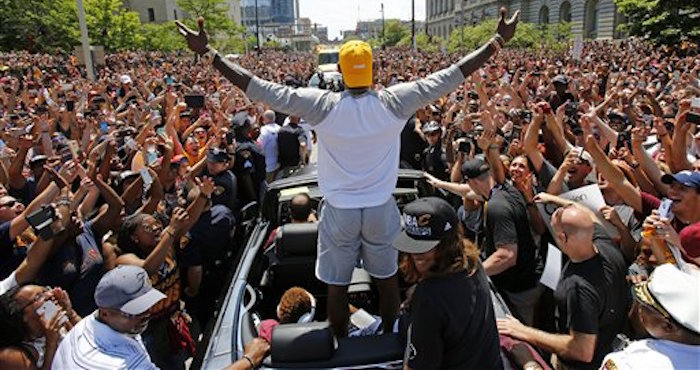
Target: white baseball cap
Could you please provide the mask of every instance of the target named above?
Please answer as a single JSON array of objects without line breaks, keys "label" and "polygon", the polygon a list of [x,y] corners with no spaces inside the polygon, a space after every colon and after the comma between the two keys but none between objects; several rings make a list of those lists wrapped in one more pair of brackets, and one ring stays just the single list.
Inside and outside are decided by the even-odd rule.
[{"label": "white baseball cap", "polygon": [[648,280],[634,286],[634,293],[641,302],[651,306],[663,315],[671,318],[690,331],[700,334],[700,275],[683,272],[671,264],[663,264],[655,269]]}]

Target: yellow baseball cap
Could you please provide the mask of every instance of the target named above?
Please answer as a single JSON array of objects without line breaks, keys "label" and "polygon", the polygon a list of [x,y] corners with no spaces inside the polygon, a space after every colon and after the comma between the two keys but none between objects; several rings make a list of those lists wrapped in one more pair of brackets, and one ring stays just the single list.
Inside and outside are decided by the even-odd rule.
[{"label": "yellow baseball cap", "polygon": [[363,41],[357,40],[351,40],[342,45],[339,54],[339,61],[340,67],[346,86],[350,88],[365,87],[370,87],[372,84],[372,50],[369,44]]}]

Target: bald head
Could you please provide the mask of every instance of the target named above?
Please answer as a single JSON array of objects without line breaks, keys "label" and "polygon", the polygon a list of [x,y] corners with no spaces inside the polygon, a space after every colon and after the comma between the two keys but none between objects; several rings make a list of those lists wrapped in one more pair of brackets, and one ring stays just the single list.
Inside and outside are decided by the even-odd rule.
[{"label": "bald head", "polygon": [[265,123],[270,123],[274,121],[275,121],[275,112],[271,110],[266,110],[263,114],[263,119]]},{"label": "bald head", "polygon": [[592,243],[594,231],[594,224],[589,214],[583,210],[571,206],[557,209],[553,215],[551,220],[553,229],[556,237],[563,252],[573,260],[586,256],[591,252],[593,252]]}]

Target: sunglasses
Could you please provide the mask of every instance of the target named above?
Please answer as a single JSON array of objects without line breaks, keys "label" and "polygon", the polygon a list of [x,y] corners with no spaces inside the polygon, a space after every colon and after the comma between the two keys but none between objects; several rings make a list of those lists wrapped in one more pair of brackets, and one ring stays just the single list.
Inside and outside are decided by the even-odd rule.
[{"label": "sunglasses", "polygon": [[0,204],[0,208],[6,208],[4,207],[10,208],[14,207],[17,203],[17,201],[16,200],[12,200],[10,201],[5,203],[1,205]]}]

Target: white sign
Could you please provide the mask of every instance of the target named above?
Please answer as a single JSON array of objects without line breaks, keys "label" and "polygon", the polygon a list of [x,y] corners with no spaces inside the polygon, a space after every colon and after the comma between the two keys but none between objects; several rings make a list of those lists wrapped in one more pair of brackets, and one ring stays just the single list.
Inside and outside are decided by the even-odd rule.
[{"label": "white sign", "polygon": [[575,60],[580,60],[583,50],[583,41],[580,36],[577,36],[574,42],[572,50],[572,58]]},{"label": "white sign", "polygon": [[556,288],[560,279],[562,267],[561,264],[562,256],[562,252],[555,246],[551,244],[548,244],[548,247],[546,263],[541,278],[539,282],[553,290],[556,290]]},{"label": "white sign", "polygon": [[[578,188],[560,195],[560,197],[569,200],[579,203],[595,213],[600,222],[604,227],[609,236],[613,239],[619,238],[619,233],[615,227],[610,223],[604,220],[599,210],[606,205],[604,198],[597,184],[593,184]],[[554,232],[551,228],[551,216],[558,206],[551,204],[546,204],[538,203],[537,206],[539,211],[550,231],[554,236]]]}]

